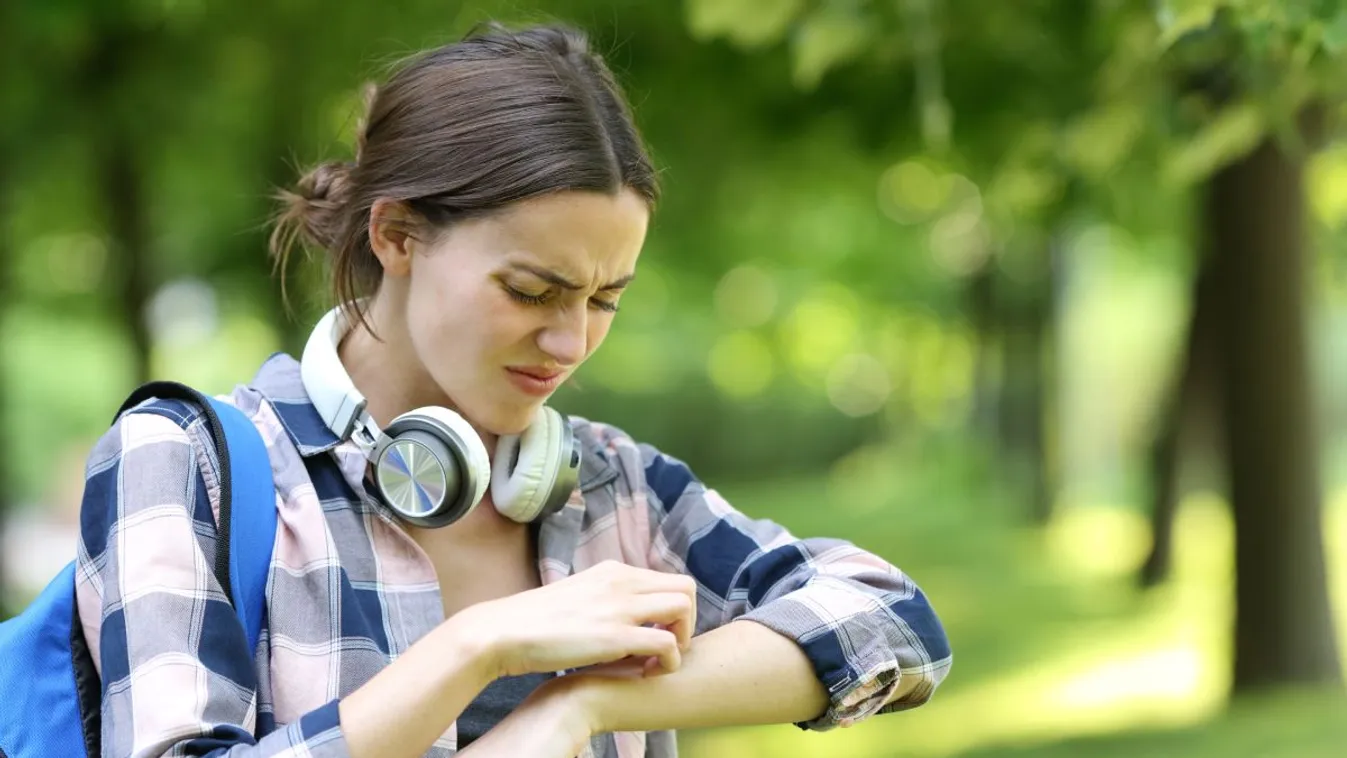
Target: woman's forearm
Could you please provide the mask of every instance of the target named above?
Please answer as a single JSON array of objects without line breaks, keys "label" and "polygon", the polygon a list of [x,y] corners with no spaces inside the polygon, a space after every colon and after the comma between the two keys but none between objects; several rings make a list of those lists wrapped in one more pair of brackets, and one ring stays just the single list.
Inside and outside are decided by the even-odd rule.
[{"label": "woman's forearm", "polygon": [[578,673],[551,680],[540,687],[523,703],[464,752],[464,758],[514,758],[525,755],[535,758],[572,758],[581,748],[589,735],[617,731],[640,731],[803,721],[823,713],[828,700],[805,655],[793,641],[751,621],[736,621],[695,638],[676,672],[655,676],[617,676],[611,673]]},{"label": "woman's forearm", "polygon": [[578,694],[585,699],[595,732],[638,731],[799,722],[810,720],[822,714],[828,706],[828,695],[800,647],[793,641],[755,622],[741,619],[695,638],[679,669],[667,675],[627,679],[590,676]]},{"label": "woman's forearm", "polygon": [[495,677],[489,652],[475,635],[451,620],[435,629],[339,704],[342,731],[352,758],[417,758],[424,755],[468,705]]}]

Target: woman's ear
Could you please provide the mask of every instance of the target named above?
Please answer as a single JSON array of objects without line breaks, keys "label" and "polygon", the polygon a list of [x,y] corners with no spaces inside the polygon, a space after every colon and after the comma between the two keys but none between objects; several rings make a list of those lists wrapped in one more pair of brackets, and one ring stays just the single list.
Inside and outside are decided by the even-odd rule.
[{"label": "woman's ear", "polygon": [[407,276],[411,270],[411,259],[420,243],[413,233],[419,219],[406,204],[388,199],[378,199],[371,207],[368,233],[372,251],[381,264],[386,275],[398,277]]}]

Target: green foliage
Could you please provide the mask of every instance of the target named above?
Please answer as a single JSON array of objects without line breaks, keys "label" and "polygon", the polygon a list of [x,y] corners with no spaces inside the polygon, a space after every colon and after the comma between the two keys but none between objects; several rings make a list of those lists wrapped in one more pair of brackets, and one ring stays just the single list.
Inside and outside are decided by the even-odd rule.
[{"label": "green foliage", "polygon": [[[120,275],[107,246],[107,199],[95,181],[99,151],[110,134],[122,134],[137,155],[151,237],[147,264],[153,287],[204,280],[214,289],[214,342],[183,341],[181,328],[157,335],[156,370],[221,391],[249,377],[256,359],[274,349],[297,349],[305,326],[324,304],[319,265],[300,266],[290,288],[294,314],[282,307],[265,250],[271,193],[320,160],[348,158],[363,85],[413,50],[451,40],[483,20],[565,20],[584,25],[631,91],[639,119],[665,172],[667,198],[657,215],[635,296],[649,290],[650,312],[643,318],[634,297],[605,351],[579,378],[589,389],[558,401],[635,426],[676,449],[698,431],[647,411],[651,392],[687,388],[671,407],[708,408],[735,399],[755,407],[745,419],[765,424],[764,438],[825,423],[837,431],[801,448],[799,459],[822,466],[880,427],[884,413],[853,419],[832,407],[825,378],[796,367],[788,342],[820,279],[853,292],[867,314],[901,313],[918,306],[948,315],[957,311],[956,288],[930,259],[902,248],[906,234],[881,212],[872,189],[881,168],[870,158],[890,140],[858,151],[860,121],[821,114],[776,64],[706,47],[685,32],[679,6],[572,1],[536,13],[505,2],[470,2],[447,13],[441,3],[405,2],[394,13],[363,3],[330,8],[309,0],[276,4],[141,3],[133,9],[72,3],[19,3],[12,56],[32,58],[33,64],[6,70],[6,127],[23,148],[15,153],[9,225],[18,295],[5,339],[22,363],[7,362],[11,427],[22,433],[17,491],[23,501],[46,497],[54,471],[39,451],[83,442],[102,431],[116,399],[130,388],[121,324],[108,320]],[[773,302],[766,322],[744,327],[723,313],[712,294],[724,275],[751,261],[764,262]],[[771,461],[770,449],[726,447],[704,472],[759,471]],[[758,362],[716,359],[751,333],[760,350]],[[724,394],[746,371],[766,377],[751,397]],[[863,323],[839,349],[861,350],[876,331]],[[866,382],[864,370],[835,377],[833,395]],[[840,28],[835,14],[819,21],[823,43]],[[780,405],[770,417],[764,407],[770,397]],[[207,357],[210,343],[227,348]]]},{"label": "green foliage", "polygon": [[794,59],[793,73],[795,82],[803,89],[817,88],[827,71],[856,57],[875,40],[875,31],[866,17],[851,4],[823,3],[804,16],[792,40]]},{"label": "green foliage", "polygon": [[[1024,185],[1026,161],[1055,176],[1045,187],[1083,181],[1095,200],[1107,200],[1117,182],[1153,186],[1157,175],[1176,192],[1201,180],[1270,133],[1288,141],[1296,138],[1295,120],[1307,103],[1342,95],[1341,57],[1347,37],[1347,5],[1329,0],[1167,0],[1148,10],[1144,4],[1088,1],[999,4],[905,0],[894,4],[865,2],[773,3],[765,14],[754,4],[688,0],[690,24],[700,37],[727,39],[755,50],[785,43],[797,85],[815,89],[827,75],[852,76],[866,63],[884,69],[890,77],[914,82],[912,109],[897,109],[890,125],[896,133],[915,121],[929,150],[944,151],[952,122],[957,153],[980,169],[973,177],[980,185]],[[1051,211],[1063,195],[1051,191],[1013,209],[1017,220]],[[971,70],[997,75],[999,93],[990,94],[968,75]],[[1013,123],[1001,119],[1003,103],[1016,109]]]},{"label": "green foliage", "polygon": [[807,12],[808,4],[802,0],[691,0],[687,3],[689,28],[697,38],[706,39],[723,36],[744,47],[752,47],[776,43],[789,30],[801,13]]},{"label": "green foliage", "polygon": [[[507,2],[401,3],[395,11],[367,4],[136,2],[91,5],[71,1],[8,3],[7,56],[26,65],[6,68],[4,129],[15,143],[9,220],[20,308],[92,319],[107,313],[118,272],[107,263],[104,202],[93,179],[98,145],[113,126],[129,135],[147,186],[153,283],[200,277],[222,288],[231,313],[269,323],[245,354],[292,348],[323,301],[319,265],[295,270],[292,314],[282,306],[264,249],[271,193],[318,160],[348,157],[363,84],[414,49],[452,39],[482,20],[569,20],[587,27],[628,86],[668,188],[647,248],[649,297],[662,304],[643,319],[625,312],[606,351],[581,377],[592,389],[575,397],[579,407],[597,411],[601,399],[697,387],[728,403],[773,401],[799,416],[787,426],[831,412],[844,440],[865,437],[877,426],[924,428],[946,405],[938,386],[964,387],[971,368],[924,371],[891,344],[941,344],[932,354],[969,355],[966,286],[990,266],[1033,280],[1047,263],[1038,251],[1064,221],[1104,220],[1125,228],[1140,241],[1128,249],[1171,255],[1183,217],[1182,187],[1201,178],[1278,123],[1261,104],[1246,98],[1213,115],[1202,104],[1167,105],[1168,81],[1234,42],[1212,31],[1233,8],[1242,44],[1274,61],[1330,60],[1346,27],[1337,3],[1170,3],[1157,12],[1137,4],[1072,0],[988,4],[977,0],[690,2],[680,5],[568,0],[539,13]],[[766,285],[764,320],[747,322],[714,294],[728,276],[746,271]],[[821,343],[800,330],[830,291],[846,292],[846,329]],[[42,385],[87,397],[90,374],[121,390],[120,364],[108,363]],[[852,418],[837,412],[830,394],[889,392],[881,414]],[[846,369],[829,378],[810,366],[846,358]],[[21,395],[38,375],[26,371],[13,379]],[[41,440],[57,444],[65,433],[59,424]],[[670,430],[678,426],[640,419],[636,426]],[[32,359],[50,361],[61,352],[55,344]],[[814,358],[799,345],[826,344]]]}]

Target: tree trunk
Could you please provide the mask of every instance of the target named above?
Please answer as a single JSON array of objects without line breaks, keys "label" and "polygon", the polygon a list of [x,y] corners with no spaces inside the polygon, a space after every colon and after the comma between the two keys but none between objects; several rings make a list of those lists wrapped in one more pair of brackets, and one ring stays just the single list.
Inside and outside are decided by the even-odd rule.
[{"label": "tree trunk", "polygon": [[1042,524],[1051,519],[1056,492],[1054,477],[1055,467],[1050,459],[1051,450],[1047,435],[1047,406],[1053,387],[1050,354],[1052,341],[1050,337],[1053,308],[1053,271],[1046,248],[1030,279],[1020,282],[1003,282],[997,292],[1002,326],[1002,396],[998,403],[999,435],[1003,456],[1011,465],[1011,479],[1027,501],[1029,514],[1033,523]]},{"label": "tree trunk", "polygon": [[151,336],[145,310],[153,290],[149,256],[150,233],[143,169],[137,148],[138,120],[144,116],[136,108],[135,95],[144,87],[132,81],[131,57],[146,46],[156,44],[161,29],[124,27],[107,29],[84,62],[80,74],[80,92],[90,105],[88,138],[93,148],[93,177],[105,218],[113,290],[116,294],[115,316],[128,332],[133,352],[134,381],[138,384],[151,379]]},{"label": "tree trunk", "polygon": [[1226,448],[1236,547],[1233,689],[1238,693],[1280,684],[1340,682],[1341,677],[1326,582],[1321,520],[1321,494],[1309,372],[1304,288],[1305,271],[1303,161],[1269,141],[1212,177],[1207,188],[1204,220],[1216,261],[1222,320],[1221,369]]},{"label": "tree trunk", "polygon": [[[8,321],[8,309],[14,295],[10,276],[15,255],[10,237],[9,200],[8,194],[10,165],[5,144],[0,144],[0,361],[10,354],[7,345],[10,341]],[[6,368],[0,364],[0,540],[4,537],[9,515],[14,504],[11,499],[14,488],[11,470],[9,445],[12,439],[8,428],[9,388],[5,380]],[[0,619],[6,618],[8,614],[3,599],[9,588],[4,563],[0,560]]]},{"label": "tree trunk", "polygon": [[149,237],[142,179],[131,140],[115,126],[110,126],[99,144],[97,169],[99,184],[108,217],[111,269],[121,278],[117,283],[117,302],[118,318],[128,331],[133,351],[134,380],[138,385],[151,379],[152,340],[146,316],[147,305],[152,293],[148,251]]},{"label": "tree trunk", "polygon": [[[4,124],[0,124],[0,539],[4,538],[10,513],[15,505],[14,498],[15,487],[11,448],[15,443],[9,427],[10,389],[4,378],[8,377],[5,361],[12,360],[9,310],[16,294],[12,278],[12,272],[17,252],[12,235],[10,194],[14,181],[17,135],[23,130],[26,114],[16,113],[11,109]],[[19,72],[30,70],[17,65],[21,56],[17,51],[16,15],[8,3],[0,2],[0,94],[17,87]],[[4,562],[0,559],[0,619],[7,617],[10,609],[4,605],[4,599],[10,588]]]},{"label": "tree trunk", "polygon": [[239,246],[229,257],[230,261],[238,261],[243,274],[256,283],[256,291],[279,338],[281,350],[299,357],[310,332],[303,321],[307,315],[300,306],[309,301],[311,294],[296,284],[304,279],[305,256],[293,256],[287,271],[275,271],[268,247],[271,226],[261,222],[270,218],[275,210],[273,195],[280,187],[293,187],[303,169],[292,165],[290,158],[295,155],[304,135],[304,126],[297,115],[309,111],[312,97],[307,90],[285,76],[309,55],[307,18],[288,11],[270,14],[259,33],[269,47],[271,76],[267,98],[260,103],[259,118],[266,118],[266,127],[255,154],[259,182],[255,215],[257,222],[250,224],[251,233],[236,235]]},{"label": "tree trunk", "polygon": [[1151,550],[1139,573],[1139,584],[1144,587],[1152,587],[1166,580],[1171,569],[1173,545],[1173,523],[1179,497],[1179,472],[1188,435],[1198,416],[1198,406],[1207,404],[1213,378],[1213,364],[1220,320],[1219,305],[1213,269],[1213,251],[1206,248],[1193,283],[1188,329],[1176,374],[1161,410],[1160,424],[1150,452],[1149,464],[1151,475]]},{"label": "tree trunk", "polygon": [[998,388],[997,369],[999,352],[997,322],[995,307],[996,267],[990,264],[981,268],[969,278],[963,291],[964,299],[964,310],[969,314],[976,337],[976,346],[971,421],[975,432],[985,439],[994,439],[997,429]]}]

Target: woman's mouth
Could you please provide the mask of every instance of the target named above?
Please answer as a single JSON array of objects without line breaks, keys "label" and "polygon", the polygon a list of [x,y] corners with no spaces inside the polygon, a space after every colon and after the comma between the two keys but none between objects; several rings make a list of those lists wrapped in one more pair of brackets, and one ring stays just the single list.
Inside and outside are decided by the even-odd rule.
[{"label": "woman's mouth", "polygon": [[564,372],[557,372],[531,367],[506,367],[506,372],[513,384],[527,394],[538,396],[545,396],[553,392],[565,378]]}]

